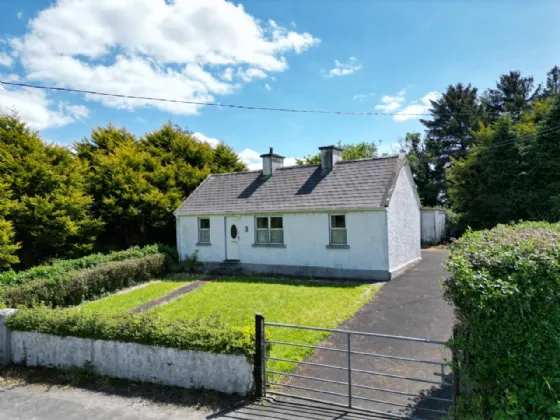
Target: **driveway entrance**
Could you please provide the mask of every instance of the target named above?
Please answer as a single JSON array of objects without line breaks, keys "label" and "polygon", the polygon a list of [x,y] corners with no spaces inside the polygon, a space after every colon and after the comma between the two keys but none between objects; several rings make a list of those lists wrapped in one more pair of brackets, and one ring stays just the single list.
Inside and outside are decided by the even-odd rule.
[{"label": "driveway entrance", "polygon": [[[318,345],[319,349],[303,363],[299,364],[289,377],[282,381],[283,386],[276,386],[273,391],[313,400],[321,399],[341,405],[348,404],[348,381],[362,386],[353,387],[353,399],[360,402],[359,407],[403,418],[434,419],[444,417],[439,411],[447,411],[451,397],[450,369],[446,368],[443,377],[440,362],[451,359],[451,353],[440,343],[451,337],[453,318],[452,308],[442,300],[441,279],[446,273],[441,265],[447,254],[445,250],[434,249],[422,252],[423,261],[400,277],[386,284],[371,302],[367,303],[354,317],[339,326],[339,330],[360,332],[356,334],[335,333]],[[352,353],[350,362],[353,371],[350,377],[347,369],[331,368],[348,366],[348,352],[335,350],[347,349],[350,336]],[[394,336],[421,338],[417,340],[402,340]],[[376,357],[371,354],[390,356],[386,357]],[[318,382],[308,377],[323,379]],[[394,390],[398,392],[389,393],[385,390]],[[372,371],[383,375],[371,375]],[[411,377],[418,380],[404,380]]]}]

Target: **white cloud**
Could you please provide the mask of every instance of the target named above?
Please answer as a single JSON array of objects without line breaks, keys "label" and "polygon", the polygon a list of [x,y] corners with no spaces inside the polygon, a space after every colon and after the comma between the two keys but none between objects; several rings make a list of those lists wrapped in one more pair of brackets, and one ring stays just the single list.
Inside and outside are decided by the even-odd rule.
[{"label": "white cloud", "polygon": [[[243,162],[248,166],[249,170],[262,170],[262,158],[259,156],[262,154],[248,148],[245,148],[244,150],[238,153],[239,159]],[[296,165],[296,157],[288,157],[284,159],[284,166],[292,166]]]},{"label": "white cloud", "polygon": [[250,82],[254,79],[263,79],[268,77],[267,73],[266,73],[262,70],[258,68],[249,68],[246,70],[239,68],[237,72],[237,76],[242,80],[245,82]]},{"label": "white cloud", "polygon": [[221,141],[215,138],[210,138],[199,132],[195,132],[194,134],[193,132],[193,137],[194,137],[200,141],[208,143],[210,146],[215,147],[219,144],[221,143]]},{"label": "white cloud", "polygon": [[295,166],[297,164],[296,159],[295,157],[289,157],[284,159],[284,166]]},{"label": "white cloud", "polygon": [[393,117],[393,120],[398,121],[405,121],[409,119],[418,119],[422,117],[421,115],[406,115],[409,114],[424,114],[428,113],[431,106],[430,101],[434,101],[438,99],[441,94],[436,91],[432,91],[423,96],[419,101],[412,101],[398,113]]},{"label": "white cloud", "polygon": [[265,89],[269,91],[273,90],[272,89],[272,88],[267,82],[265,85]]},{"label": "white cloud", "polygon": [[44,91],[29,89],[8,89],[0,85],[0,113],[7,113],[16,111],[22,119],[28,123],[30,127],[39,130],[54,127],[60,127],[87,117],[89,113],[87,108],[82,105],[71,105],[65,102],[59,102],[55,103],[47,97]]},{"label": "white cloud", "polygon": [[17,18],[20,19],[22,19],[23,15],[23,11],[19,11],[17,14]]},{"label": "white cloud", "polygon": [[136,122],[141,124],[145,124],[147,123],[146,120],[139,116],[138,116],[133,120]]},{"label": "white cloud", "polygon": [[5,53],[1,52],[0,53],[0,66],[6,67],[10,67],[13,65],[14,59],[9,55]]},{"label": "white cloud", "polygon": [[226,81],[232,81],[233,77],[233,71],[234,69],[230,67],[227,67],[223,72],[221,76],[222,79]]},{"label": "white cloud", "polygon": [[20,77],[18,74],[14,73],[4,74],[6,73],[0,73],[0,79],[6,82],[16,82],[20,81]]},{"label": "white cloud", "polygon": [[[288,67],[287,53],[300,54],[321,41],[308,33],[299,33],[285,28],[273,21],[259,21],[245,11],[243,7],[224,0],[177,0],[172,2],[160,0],[60,0],[43,10],[28,23],[29,33],[10,42],[26,73],[26,79],[78,89],[112,92],[125,95],[161,97],[202,102],[215,100],[215,95],[227,95],[238,91],[242,86],[235,79],[245,83],[267,77],[269,73],[285,71]],[[126,109],[153,107],[175,114],[196,114],[201,106],[105,97],[90,95],[86,99],[99,101],[108,106]],[[242,69],[234,74],[233,68]]]},{"label": "white cloud", "polygon": [[369,97],[375,96],[376,94],[372,92],[368,93],[365,93],[355,94],[351,97],[355,100],[361,100],[365,99]]},{"label": "white cloud", "polygon": [[335,60],[335,67],[329,70],[322,70],[325,76],[325,77],[329,78],[337,76],[343,76],[352,74],[362,68],[361,64],[357,64],[357,59],[354,57],[350,57],[348,63],[343,63],[338,60]]},{"label": "white cloud", "polygon": [[386,95],[381,98],[382,103],[375,106],[375,109],[383,110],[385,112],[391,112],[396,110],[400,108],[405,100],[406,89],[401,89],[395,96]]},{"label": "white cloud", "polygon": [[240,160],[245,163],[250,170],[257,170],[262,169],[262,158],[260,157],[260,153],[246,147],[245,149],[238,153]]}]

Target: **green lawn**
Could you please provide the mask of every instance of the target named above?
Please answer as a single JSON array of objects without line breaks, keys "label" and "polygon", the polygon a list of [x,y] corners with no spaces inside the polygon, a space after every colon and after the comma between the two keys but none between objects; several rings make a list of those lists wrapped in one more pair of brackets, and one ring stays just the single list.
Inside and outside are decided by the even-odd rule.
[{"label": "green lawn", "polygon": [[111,312],[128,311],[133,309],[140,305],[165,295],[180,287],[191,283],[191,281],[180,281],[181,277],[170,281],[166,280],[152,282],[144,286],[129,291],[111,295],[111,296],[79,306],[80,310],[84,310],[102,312],[106,313]]},{"label": "green lawn", "polygon": [[[253,326],[255,314],[259,312],[265,315],[265,321],[328,328],[334,328],[353,314],[378,291],[381,285],[338,284],[327,282],[265,280],[250,278],[233,278],[213,281],[184,296],[169,304],[154,309],[149,312],[170,319],[193,319],[217,316],[232,326]],[[315,344],[328,334],[302,330],[269,327],[267,331],[269,339],[304,344]],[[271,356],[286,359],[302,360],[313,352],[309,349],[280,345],[272,345]],[[293,363],[269,361],[268,369],[285,372],[289,371],[294,367]]]}]

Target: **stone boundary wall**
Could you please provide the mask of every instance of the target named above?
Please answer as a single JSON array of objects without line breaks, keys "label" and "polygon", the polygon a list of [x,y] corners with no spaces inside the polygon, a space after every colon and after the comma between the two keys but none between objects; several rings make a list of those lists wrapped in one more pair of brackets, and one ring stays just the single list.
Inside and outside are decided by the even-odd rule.
[{"label": "stone boundary wall", "polygon": [[133,343],[72,337],[63,337],[33,332],[9,331],[3,324],[5,317],[0,311],[0,357],[5,364],[9,363],[60,368],[83,368],[92,369],[95,374],[118,378],[198,389],[209,389],[227,393],[235,393],[245,395],[252,391],[253,383],[253,367],[244,355],[232,355],[174,349]]}]

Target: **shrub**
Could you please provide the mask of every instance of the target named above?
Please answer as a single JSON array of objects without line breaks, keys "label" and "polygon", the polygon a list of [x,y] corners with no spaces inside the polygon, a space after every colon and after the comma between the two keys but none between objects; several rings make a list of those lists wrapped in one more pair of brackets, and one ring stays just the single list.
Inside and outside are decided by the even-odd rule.
[{"label": "shrub", "polygon": [[462,394],[457,404],[457,418],[560,418],[560,224],[530,222],[506,226],[500,225],[491,230],[477,232],[469,231],[450,247],[451,253],[445,264],[452,276],[444,282],[445,298],[455,306],[459,335],[449,343],[463,354],[458,361],[463,389],[470,391]]},{"label": "shrub", "polygon": [[6,320],[6,324],[10,329],[18,331],[30,331],[61,336],[68,336],[136,343],[188,350],[194,350],[225,354],[242,354],[252,360],[255,342],[255,336],[252,328],[231,328],[221,322],[217,318],[189,321],[179,319],[172,321],[148,314],[107,314],[96,312],[81,311],[77,308],[63,310],[38,307],[38,308],[20,310]]},{"label": "shrub", "polygon": [[158,253],[138,258],[115,262],[79,271],[74,271],[55,277],[30,281],[23,284],[0,287],[0,298],[3,302],[4,307],[31,307],[41,304],[55,307],[76,305],[86,300],[92,300],[110,292],[132,286],[136,284],[148,281],[167,272],[169,265],[169,258],[166,254]]},{"label": "shrub", "polygon": [[466,229],[464,216],[456,212],[451,209],[447,209],[445,214],[446,216],[446,236],[450,238],[458,238],[463,234]]},{"label": "shrub", "polygon": [[157,248],[159,252],[167,254],[171,259],[173,263],[175,263],[179,261],[179,255],[177,249],[168,245],[160,243],[157,243]]},{"label": "shrub", "polygon": [[[166,252],[164,253],[177,252],[173,249],[166,246],[164,250],[161,245],[150,245],[142,248],[138,247],[133,247],[127,250],[114,252],[107,254],[93,254],[79,259],[63,260],[55,261],[49,265],[40,265],[24,271],[18,272],[11,270],[0,273],[0,284],[20,284],[40,278],[45,279],[59,277],[71,271],[85,269],[112,262],[135,258],[139,258],[159,252]],[[170,254],[171,258],[174,255]]]}]

